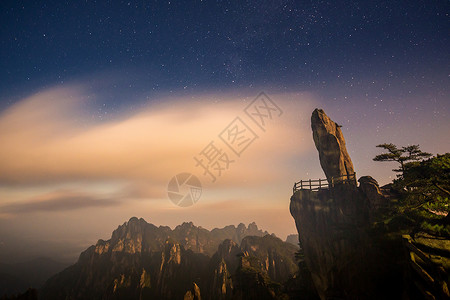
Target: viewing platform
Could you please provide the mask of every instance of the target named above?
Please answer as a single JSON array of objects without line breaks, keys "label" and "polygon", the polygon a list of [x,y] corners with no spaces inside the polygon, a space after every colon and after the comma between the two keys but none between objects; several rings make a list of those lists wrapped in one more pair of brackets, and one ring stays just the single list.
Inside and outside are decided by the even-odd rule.
[{"label": "viewing platform", "polygon": [[311,180],[311,179],[307,180],[303,180],[294,183],[293,190],[293,194],[299,190],[310,190],[315,191],[332,188],[338,184],[346,184],[351,183],[356,185],[356,172],[352,174],[343,175],[338,177],[332,177],[330,181],[326,179]]}]

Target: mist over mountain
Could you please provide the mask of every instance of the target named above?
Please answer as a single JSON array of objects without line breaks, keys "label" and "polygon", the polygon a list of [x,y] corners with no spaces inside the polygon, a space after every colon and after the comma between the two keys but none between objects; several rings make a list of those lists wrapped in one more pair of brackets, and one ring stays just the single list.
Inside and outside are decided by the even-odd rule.
[{"label": "mist over mountain", "polygon": [[47,257],[40,257],[38,258],[18,263],[0,263],[0,296],[6,294],[17,294],[23,292],[29,287],[40,288],[48,278],[61,271],[69,265],[67,264],[59,262]]}]

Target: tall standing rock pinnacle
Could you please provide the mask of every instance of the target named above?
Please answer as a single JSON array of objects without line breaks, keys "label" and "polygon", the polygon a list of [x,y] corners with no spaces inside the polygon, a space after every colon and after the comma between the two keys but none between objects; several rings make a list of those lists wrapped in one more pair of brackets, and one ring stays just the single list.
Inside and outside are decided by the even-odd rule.
[{"label": "tall standing rock pinnacle", "polygon": [[322,109],[315,109],[312,114],[311,121],[311,125],[313,133],[313,138],[317,149],[319,153],[320,164],[329,182],[330,182],[332,177],[336,178],[341,176],[350,175],[354,173],[353,165],[350,157],[347,151],[343,135],[339,125],[328,117]]},{"label": "tall standing rock pinnacle", "polygon": [[[402,281],[401,276],[389,276],[397,272],[395,263],[396,259],[391,259],[390,240],[379,244],[370,237],[369,233],[373,233],[371,216],[379,207],[383,207],[383,199],[377,181],[369,176],[360,177],[360,187],[356,186],[356,176],[351,176],[350,180],[345,180],[344,184],[335,184],[316,190],[304,188],[295,191],[291,198],[290,211],[295,221],[305,261],[318,295],[322,300],[337,299],[399,299]],[[321,109],[317,109],[312,113],[311,122],[314,142],[319,153],[320,164],[329,182],[333,178],[354,174],[353,164],[346,149],[344,138],[339,125],[332,121]],[[380,289],[380,286],[390,286],[391,288]]]}]

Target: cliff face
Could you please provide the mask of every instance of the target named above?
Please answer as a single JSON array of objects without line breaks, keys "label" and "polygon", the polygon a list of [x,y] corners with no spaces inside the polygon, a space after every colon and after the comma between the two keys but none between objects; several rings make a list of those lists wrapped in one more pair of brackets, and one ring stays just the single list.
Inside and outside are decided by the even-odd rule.
[{"label": "cliff face", "polygon": [[[376,299],[381,295],[388,298],[377,286],[380,281],[380,273],[376,265],[379,249],[373,245],[367,231],[370,221],[371,212],[383,201],[376,181],[370,177],[362,177],[360,188],[356,186],[356,181],[336,184],[328,189],[313,191],[305,189],[296,191],[291,198],[290,211],[295,221],[301,245],[304,252],[306,264],[310,272],[317,291],[321,299]],[[319,153],[320,164],[330,183],[332,177],[346,175],[354,173],[353,166],[345,146],[345,141],[339,126],[334,122],[321,110],[316,109],[313,113],[311,120],[314,140]]]},{"label": "cliff face", "polygon": [[279,239],[269,235],[262,237],[248,236],[243,239],[240,247],[231,240],[226,240],[220,245],[216,254],[212,257],[210,265],[210,283],[211,291],[210,295],[211,299],[231,299],[235,300],[240,299],[277,299],[285,296],[280,289],[273,288],[277,285],[281,287],[280,283],[284,283],[295,274],[298,270],[295,260],[295,254],[298,248],[293,245],[283,242]]},{"label": "cliff face", "polygon": [[[280,283],[296,273],[295,257],[296,247],[269,235],[262,237],[244,235],[248,233],[263,234],[254,223],[247,228],[242,224],[237,227],[229,226],[223,229],[214,229],[217,236],[208,230],[195,226],[191,223],[185,223],[172,230],[168,227],[156,227],[142,219],[132,218],[116,229],[108,241],[100,240],[81,254],[77,263],[49,279],[39,294],[40,298],[45,300],[60,299],[128,299],[236,299],[238,284],[236,280],[242,252],[250,260],[259,262],[258,267],[253,270],[259,274],[263,274],[272,281]],[[242,238],[240,245],[231,240]],[[219,240],[224,236],[229,236],[225,241]],[[259,280],[255,285],[262,284]],[[210,250],[215,246],[215,251]]]},{"label": "cliff face", "polygon": [[222,300],[227,299],[232,299],[234,286],[233,285],[232,275],[234,275],[238,266],[238,256],[241,252],[240,247],[236,243],[231,240],[227,239],[219,246],[218,250],[211,259],[210,264],[210,273],[209,278],[210,294],[212,299]]},{"label": "cliff face", "polygon": [[[268,299],[272,300],[277,299],[290,299],[286,292],[279,283],[284,283],[290,278],[292,274],[297,273],[297,267],[295,263],[295,257],[296,247],[283,242],[277,238],[268,235],[262,238],[258,237],[247,237],[242,241],[237,270],[232,277],[234,287],[233,292],[233,300],[241,300],[254,299],[263,300]],[[293,298],[297,299],[302,294],[296,294]]]},{"label": "cliff face", "polygon": [[[342,185],[330,190],[322,190],[317,192],[302,190],[296,192],[291,199],[290,211],[295,220],[296,226],[299,232],[301,244],[305,255],[305,260],[319,295],[323,299],[345,299],[352,295],[364,296],[371,284],[364,274],[367,270],[365,268],[367,251],[366,246],[370,239],[363,229],[367,224],[366,200],[363,194],[350,185]],[[358,290],[363,286],[363,290]]]},{"label": "cliff face", "polygon": [[260,269],[264,271],[271,279],[277,282],[285,282],[297,269],[297,265],[295,261],[295,257],[291,255],[298,250],[295,246],[288,244],[280,243],[280,239],[268,235],[262,238],[259,238],[251,236],[244,238],[241,244],[241,251],[248,256],[257,257],[260,259]]}]

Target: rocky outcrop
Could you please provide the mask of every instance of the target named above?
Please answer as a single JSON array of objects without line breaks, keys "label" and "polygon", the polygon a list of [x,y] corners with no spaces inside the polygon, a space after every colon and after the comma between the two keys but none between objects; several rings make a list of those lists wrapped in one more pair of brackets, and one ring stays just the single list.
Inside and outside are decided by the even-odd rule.
[{"label": "rocky outcrop", "polygon": [[243,239],[241,245],[241,251],[248,256],[258,258],[260,265],[259,269],[268,275],[273,281],[280,282],[285,282],[298,268],[295,259],[295,253],[298,249],[294,246],[283,242],[278,238],[268,235],[261,238],[257,237],[249,236]]},{"label": "rocky outcrop", "polygon": [[[350,295],[358,295],[362,297],[365,292],[358,289],[363,285],[366,289],[370,284],[370,280],[362,282],[367,277],[362,275],[367,271],[363,267],[367,258],[365,248],[369,239],[363,228],[367,223],[367,212],[363,209],[366,207],[364,196],[350,185],[340,185],[331,190],[321,190],[317,192],[306,190],[297,191],[291,198],[290,211],[295,220],[304,252],[306,263],[310,272],[317,291],[321,299],[345,299]],[[355,284],[356,278],[359,284]]]},{"label": "rocky outcrop", "polygon": [[286,242],[296,246],[298,247],[299,242],[299,238],[298,234],[291,234],[287,236],[286,241]]},{"label": "rocky outcrop", "polygon": [[295,254],[297,250],[295,246],[288,244],[273,236],[269,235],[263,237],[247,237],[243,239],[241,246],[242,253],[239,256],[238,268],[232,278],[234,287],[233,292],[233,300],[259,299],[263,300],[276,299],[302,299],[303,295],[299,293],[289,295],[284,285],[278,284],[281,282],[285,283],[297,275],[298,268],[295,262]]},{"label": "rocky outcrop", "polygon": [[366,197],[369,205],[369,211],[372,213],[376,212],[379,209],[385,204],[385,199],[376,180],[370,176],[363,176],[357,180],[360,184],[359,187]]},{"label": "rocky outcrop", "polygon": [[240,244],[243,238],[247,236],[257,236],[262,237],[269,234],[267,231],[263,231],[259,229],[255,222],[251,222],[246,228],[245,224],[241,223],[236,227],[233,225],[227,226],[221,229],[213,229],[210,234],[222,240],[230,239],[237,244]]},{"label": "rocky outcrop", "polygon": [[233,277],[233,281],[235,282],[235,288],[233,298],[233,300],[244,300],[248,299],[269,300],[282,299],[283,295],[280,295],[281,293],[280,289],[272,285],[270,279],[266,273],[260,271],[260,262],[245,253],[240,256],[240,264],[236,273]]},{"label": "rocky outcrop", "polygon": [[[298,270],[295,260],[296,247],[270,235],[262,237],[247,236],[243,239],[240,247],[231,240],[226,240],[220,245],[218,250],[211,260],[210,275],[211,281],[210,285],[212,289],[210,294],[212,299],[278,299],[276,295],[282,295],[280,283],[284,283],[296,274]],[[278,290],[272,288],[274,284],[278,286]]]},{"label": "rocky outcrop", "polygon": [[193,283],[192,289],[186,292],[186,293],[184,296],[183,300],[201,300],[200,288],[198,287],[196,283]]},{"label": "rocky outcrop", "polygon": [[340,178],[347,175],[353,175],[354,173],[353,165],[350,157],[347,151],[345,142],[340,126],[326,115],[322,109],[315,109],[312,114],[311,121],[311,125],[313,133],[313,138],[319,154],[320,163],[325,174],[329,182],[331,182],[331,178]]},{"label": "rocky outcrop", "polygon": [[[338,182],[328,188],[315,191],[305,189],[297,190],[291,198],[290,211],[295,221],[306,265],[309,270],[318,294],[321,299],[391,299],[399,296],[390,294],[384,289],[379,289],[380,282],[386,286],[390,285],[385,271],[381,273],[379,261],[383,260],[382,253],[387,251],[380,246],[373,243],[368,233],[371,213],[382,203],[382,196],[376,180],[369,176],[365,176],[360,179],[360,188],[356,184],[356,180],[350,184]],[[334,122],[320,109],[315,109],[312,115],[311,121],[314,141],[318,150],[321,166],[329,181],[334,177],[354,174],[353,166],[345,146],[345,141],[339,126]]]},{"label": "rocky outcrop", "polygon": [[235,273],[238,266],[238,256],[241,252],[240,247],[234,242],[228,239],[223,242],[219,247],[217,253],[212,258],[210,264],[210,282],[209,284],[210,288],[210,295],[212,299],[223,300],[228,299],[232,299],[233,291],[233,283],[231,276]]}]

